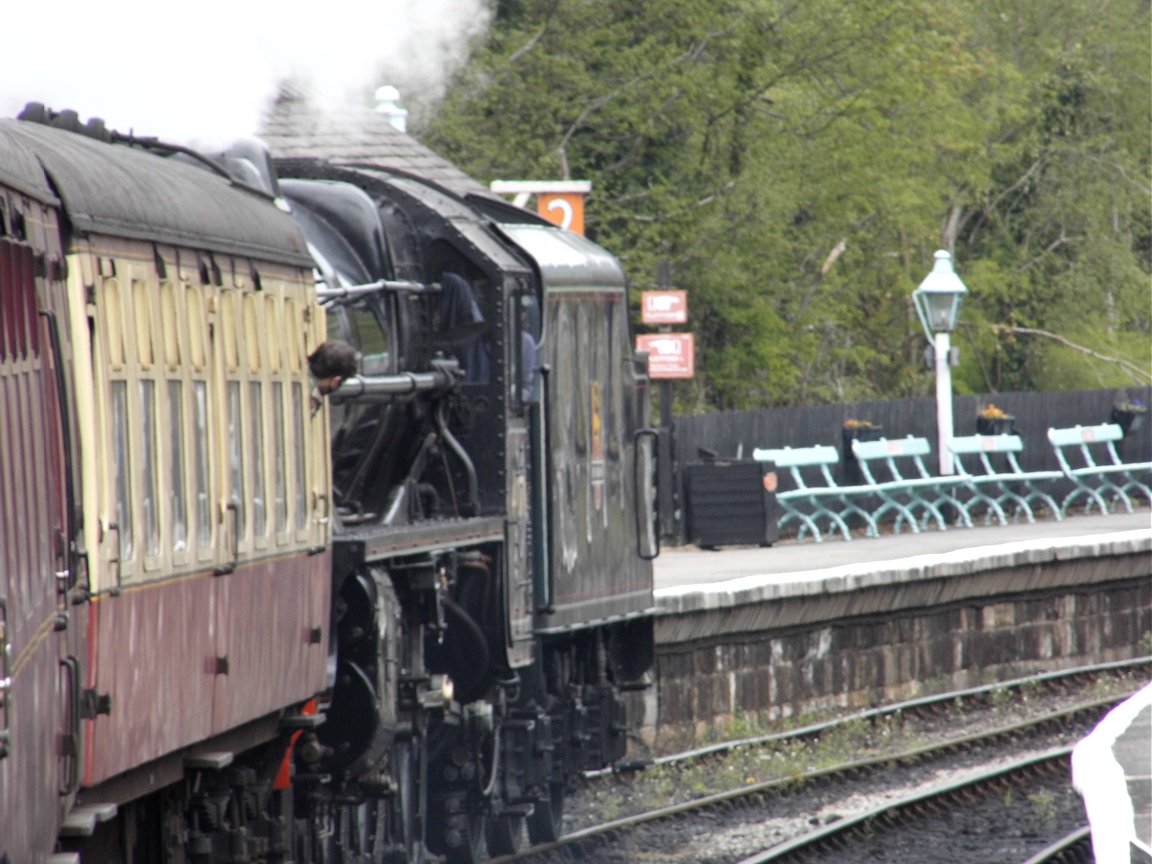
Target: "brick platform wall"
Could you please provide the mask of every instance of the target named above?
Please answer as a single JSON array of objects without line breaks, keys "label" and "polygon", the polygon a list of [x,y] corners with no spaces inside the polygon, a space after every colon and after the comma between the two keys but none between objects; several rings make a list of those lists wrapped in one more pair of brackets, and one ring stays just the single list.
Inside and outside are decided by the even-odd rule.
[{"label": "brick platform wall", "polygon": [[[656,686],[630,707],[631,716],[641,718],[635,731],[649,744],[700,742],[740,717],[757,722],[796,717],[832,708],[856,708],[1017,677],[1029,673],[1152,654],[1152,562],[1146,554],[1106,560],[1057,561],[1048,565],[990,571],[943,586],[920,582],[916,591],[885,587],[855,592],[849,597],[807,597],[765,603],[759,612],[749,607],[702,611],[693,622],[658,619]],[[938,596],[954,595],[952,602],[925,604],[925,584]],[[1030,586],[1010,593],[1002,586]]]}]

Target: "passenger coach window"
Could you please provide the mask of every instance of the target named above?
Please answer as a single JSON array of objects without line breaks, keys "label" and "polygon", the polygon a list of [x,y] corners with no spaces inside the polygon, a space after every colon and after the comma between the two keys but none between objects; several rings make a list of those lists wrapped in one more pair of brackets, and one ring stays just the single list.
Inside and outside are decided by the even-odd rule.
[{"label": "passenger coach window", "polygon": [[275,450],[273,462],[275,474],[275,524],[277,533],[282,534],[288,530],[287,474],[287,450],[285,438],[286,434],[284,412],[284,389],[282,383],[278,381],[273,383],[273,414]]},{"label": "passenger coach window", "polygon": [[235,513],[237,540],[245,536],[247,526],[244,502],[243,430],[242,423],[240,383],[231,380],[228,384],[228,425],[231,493],[230,500],[236,509]]},{"label": "passenger coach window", "polygon": [[181,333],[178,323],[176,287],[171,283],[165,282],[160,284],[163,359],[167,380],[167,428],[157,445],[162,448],[165,436],[167,440],[167,459],[168,513],[170,520],[169,548],[174,552],[182,552],[188,548],[187,519],[187,492],[184,457],[183,362],[187,353],[182,344]]},{"label": "passenger coach window", "polygon": [[274,296],[267,296],[264,303],[265,353],[267,369],[274,379],[271,384],[271,403],[269,407],[271,452],[269,462],[271,469],[274,529],[277,535],[283,535],[288,529],[288,505],[287,494],[288,452],[286,443],[284,391],[282,380],[284,373],[284,338],[285,328],[282,316],[282,305]]},{"label": "passenger coach window", "polygon": [[262,385],[258,382],[250,382],[249,387],[251,419],[251,428],[248,438],[250,445],[250,456],[252,468],[252,510],[253,532],[256,537],[262,537],[266,532],[265,476],[263,458],[264,443],[263,436],[263,410]]},{"label": "passenger coach window", "polygon": [[112,441],[114,453],[114,461],[116,500],[116,520],[119,536],[119,555],[121,561],[131,561],[134,555],[134,544],[131,499],[129,478],[130,472],[127,410],[127,381],[111,381],[112,421]]},{"label": "passenger coach window", "polygon": [[204,552],[212,548],[212,522],[208,443],[209,430],[207,384],[207,360],[208,328],[202,292],[195,286],[188,286],[185,295],[188,318],[189,347],[188,356],[194,378],[191,383],[193,436],[192,441],[192,487],[195,500],[195,541],[197,548]]},{"label": "passenger coach window", "polygon": [[158,504],[158,489],[155,453],[157,441],[155,422],[155,382],[143,379],[140,383],[142,447],[142,506],[144,526],[145,555],[156,556],[160,551],[160,538]]},{"label": "passenger coach window", "polygon": [[140,377],[138,388],[141,432],[138,455],[141,471],[140,505],[141,509],[144,552],[149,558],[160,554],[160,526],[158,468],[156,455],[158,443],[157,427],[156,382],[157,369],[156,347],[153,341],[153,303],[152,286],[140,279],[133,279],[131,284],[137,373]]},{"label": "passenger coach window", "polygon": [[169,432],[170,488],[170,504],[172,519],[172,550],[179,552],[185,550],[188,546],[186,503],[186,488],[184,462],[183,391],[182,383],[178,381],[170,381],[168,385],[169,418],[170,426]]},{"label": "passenger coach window", "polygon": [[295,445],[293,449],[295,454],[295,501],[297,529],[304,530],[308,523],[306,466],[305,451],[307,444],[304,426],[305,410],[302,385],[295,381],[292,385],[292,415],[295,421],[294,426]]},{"label": "passenger coach window", "polygon": [[193,386],[194,413],[193,422],[195,433],[194,445],[196,502],[196,527],[199,549],[208,550],[212,546],[208,450],[208,413],[206,383],[202,381],[194,381]]}]

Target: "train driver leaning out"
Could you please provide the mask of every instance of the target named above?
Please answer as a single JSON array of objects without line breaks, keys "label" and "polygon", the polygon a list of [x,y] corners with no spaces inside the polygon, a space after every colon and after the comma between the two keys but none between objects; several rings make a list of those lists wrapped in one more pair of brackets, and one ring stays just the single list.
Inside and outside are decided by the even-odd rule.
[{"label": "train driver leaning out", "polygon": [[318,411],[323,402],[323,398],[337,389],[345,379],[356,375],[358,371],[358,356],[355,348],[342,340],[327,340],[319,345],[308,358],[309,370],[315,382],[311,395],[312,414]]}]

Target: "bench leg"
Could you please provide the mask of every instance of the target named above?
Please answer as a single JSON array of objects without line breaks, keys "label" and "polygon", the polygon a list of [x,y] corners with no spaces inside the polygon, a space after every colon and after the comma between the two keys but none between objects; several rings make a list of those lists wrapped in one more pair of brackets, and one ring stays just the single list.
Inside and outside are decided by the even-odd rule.
[{"label": "bench leg", "polygon": [[786,512],[778,521],[778,527],[783,528],[790,520],[795,519],[801,523],[797,533],[797,540],[802,540],[806,532],[810,532],[815,542],[822,542],[822,535],[814,519],[807,514],[790,506],[786,502],[782,502]]},{"label": "bench leg", "polygon": [[1041,493],[1036,492],[1029,487],[1025,485],[1025,494],[1020,494],[1010,488],[1005,484],[998,484],[999,500],[1013,505],[1015,513],[1022,513],[1028,523],[1035,523],[1035,514],[1028,500],[1036,494],[1047,499],[1050,504],[1050,509],[1059,517],[1059,508],[1054,501]]},{"label": "bench leg", "polygon": [[1099,508],[1101,515],[1109,513],[1109,508],[1107,502],[1097,490],[1077,480],[1078,487],[1063,498],[1061,505],[1062,514],[1066,515],[1071,505],[1082,496],[1086,499],[1085,512],[1091,512],[1093,502]]},{"label": "bench leg", "polygon": [[943,531],[947,529],[947,523],[939,509],[930,501],[917,494],[912,494],[908,503],[909,509],[918,508],[924,510],[924,516],[922,526],[925,530],[928,526],[929,519],[934,519],[939,530]]},{"label": "bench leg", "polygon": [[962,505],[965,514],[969,516],[969,524],[971,524],[971,512],[974,507],[981,504],[985,505],[984,524],[989,525],[994,517],[1001,526],[1007,525],[1007,516],[998,500],[987,494],[974,484],[966,488],[971,494],[969,500]]},{"label": "bench leg", "polygon": [[878,527],[875,520],[871,514],[851,501],[845,496],[842,500],[842,504],[841,515],[845,517],[853,515],[859,516],[865,524],[865,532],[867,537],[879,537]]},{"label": "bench leg", "polygon": [[1142,482],[1130,473],[1125,473],[1125,479],[1126,481],[1120,490],[1125,493],[1133,492],[1144,496],[1152,505],[1152,488]]},{"label": "bench leg", "polygon": [[907,522],[912,533],[920,533],[920,526],[918,521],[907,505],[886,494],[881,494],[882,503],[873,515],[875,523],[879,524],[887,512],[894,511],[898,514],[893,524],[894,533],[899,533],[902,522]]},{"label": "bench leg", "polygon": [[829,510],[825,510],[823,514],[829,521],[829,527],[836,527],[840,532],[846,541],[850,541],[852,538],[849,528],[844,519],[838,514]]},{"label": "bench leg", "polygon": [[[941,490],[938,494],[939,496],[936,501],[932,502],[934,508],[940,513],[939,506],[942,504],[948,504],[956,511],[958,523],[968,528],[972,528],[973,524],[966,507],[950,492]],[[1003,524],[1003,516],[1002,511],[1000,513],[1001,523]]]},{"label": "bench leg", "polygon": [[1034,498],[1042,501],[1045,506],[1057,521],[1063,520],[1064,514],[1055,500],[1049,495],[1039,490],[1035,490],[1029,495],[1025,496],[1025,500],[1029,501]]}]

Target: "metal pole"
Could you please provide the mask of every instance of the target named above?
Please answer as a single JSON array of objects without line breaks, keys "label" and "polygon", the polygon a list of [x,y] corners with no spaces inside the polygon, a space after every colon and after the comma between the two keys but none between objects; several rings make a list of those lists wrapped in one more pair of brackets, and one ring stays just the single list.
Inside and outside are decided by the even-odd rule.
[{"label": "metal pole", "polygon": [[660,418],[658,465],[658,503],[660,515],[660,521],[665,539],[678,537],[680,530],[677,517],[677,496],[675,486],[678,474],[673,463],[674,454],[673,437],[672,382],[668,380],[660,380]]},{"label": "metal pole", "polygon": [[954,475],[954,467],[950,449],[953,432],[952,386],[950,366],[950,337],[948,332],[936,332],[934,344],[936,380],[937,421],[938,441],[938,456],[941,475]]}]

